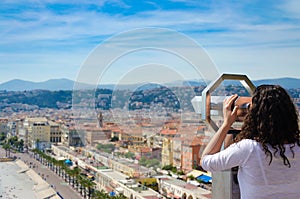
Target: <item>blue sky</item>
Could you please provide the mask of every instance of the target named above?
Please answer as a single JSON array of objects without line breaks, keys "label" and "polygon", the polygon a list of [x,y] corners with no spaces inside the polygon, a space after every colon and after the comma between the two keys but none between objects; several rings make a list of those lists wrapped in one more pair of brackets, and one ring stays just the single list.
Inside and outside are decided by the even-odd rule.
[{"label": "blue sky", "polygon": [[[300,0],[260,0],[230,1],[186,0],[150,1],[94,0],[78,0],[74,1],[58,0],[1,0],[0,5],[0,83],[13,79],[21,79],[35,81],[43,81],[55,78],[66,78],[75,80],[78,76],[83,65],[90,55],[101,43],[125,32],[140,28],[152,27],[169,29],[185,35],[193,40],[203,47],[220,73],[243,73],[254,79],[285,77],[293,77],[300,78]],[[142,54],[130,55],[130,61],[125,57],[122,63],[115,63],[102,81],[110,82],[119,81],[125,74],[117,74],[121,65],[132,65],[136,68],[153,62],[165,65],[177,65],[183,73],[189,68],[179,61],[177,62],[172,61],[159,63],[165,53],[147,53]],[[147,60],[135,61],[147,56],[155,57],[156,60]],[[133,69],[126,66],[124,70],[132,71]],[[196,76],[188,75],[189,78],[198,78]]]}]

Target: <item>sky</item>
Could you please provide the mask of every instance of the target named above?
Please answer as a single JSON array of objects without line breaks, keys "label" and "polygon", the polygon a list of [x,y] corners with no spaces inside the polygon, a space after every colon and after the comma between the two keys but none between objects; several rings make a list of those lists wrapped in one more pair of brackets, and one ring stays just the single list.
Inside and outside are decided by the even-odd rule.
[{"label": "sky", "polygon": [[[207,70],[213,73],[232,73],[245,74],[252,80],[286,77],[300,78],[300,0],[231,0],[227,1],[201,0],[160,0],[138,1],[116,0],[77,0],[73,1],[59,0],[0,0],[0,83],[15,79],[20,79],[38,82],[50,79],[65,78],[87,82],[91,79],[102,83],[128,83],[145,79],[149,81],[170,81],[178,79],[197,79],[201,77],[205,79]],[[190,59],[201,59],[200,68],[195,67]],[[86,66],[92,63],[93,68]],[[199,46],[193,46],[195,42]]]}]

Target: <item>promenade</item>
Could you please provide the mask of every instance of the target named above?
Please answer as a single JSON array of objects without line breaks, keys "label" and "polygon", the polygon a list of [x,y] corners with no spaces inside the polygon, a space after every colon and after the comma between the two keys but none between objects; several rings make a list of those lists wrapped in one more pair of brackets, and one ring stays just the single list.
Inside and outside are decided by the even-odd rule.
[{"label": "promenade", "polygon": [[[16,156],[20,160],[27,164],[27,165],[31,169],[49,184],[62,198],[67,199],[82,199],[83,197],[75,190],[70,186],[62,179],[52,171],[48,168],[43,165],[28,154],[26,153],[11,153],[11,156]],[[33,185],[32,181],[30,185],[30,178],[28,175],[28,178],[24,177],[17,182],[16,182],[12,182],[12,185],[6,184],[5,186],[0,182],[0,190],[6,190],[10,186],[14,187],[17,189],[28,190],[32,190],[33,193],[35,191],[29,188]],[[8,176],[16,175],[17,171],[16,169],[8,170],[6,169],[7,167],[3,165],[9,165],[10,168],[13,162],[7,162],[5,163],[0,163],[3,164],[0,168],[0,173],[4,174]],[[27,199],[37,198],[28,195],[19,197],[17,195],[13,196],[12,194],[12,198],[17,198]],[[5,150],[2,148],[0,148],[0,157],[5,157]],[[14,189],[10,190],[14,192]],[[13,186],[14,183],[17,185]],[[31,193],[26,193],[29,194]],[[1,199],[1,194],[0,197]]]}]

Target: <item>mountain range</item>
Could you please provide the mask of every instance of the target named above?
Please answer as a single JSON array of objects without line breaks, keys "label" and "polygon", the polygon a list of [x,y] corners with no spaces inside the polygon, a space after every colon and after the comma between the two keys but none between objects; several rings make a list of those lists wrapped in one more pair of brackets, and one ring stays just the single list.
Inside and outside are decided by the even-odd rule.
[{"label": "mountain range", "polygon": [[[60,79],[51,79],[46,81],[40,82],[36,82],[28,81],[17,79],[11,80],[0,84],[0,90],[12,91],[47,90],[53,91],[60,90],[73,90],[74,84],[75,82],[72,80],[64,78]],[[270,79],[254,80],[253,83],[256,86],[263,84],[277,84],[287,89],[295,89],[300,88],[300,79],[294,78],[278,78],[274,79]],[[120,90],[125,89],[133,90],[137,89],[141,90],[145,90],[159,87],[158,84],[149,83],[142,86],[133,84],[129,85],[119,85],[115,87],[117,85],[110,84],[102,85],[98,85],[98,88],[112,89],[116,88]],[[192,81],[188,81],[180,82],[178,81],[167,84],[164,86],[186,86],[188,85],[193,86],[198,86],[206,84],[202,81],[190,80]],[[77,83],[76,86],[82,89],[93,89],[97,87],[94,85],[82,83]]]}]

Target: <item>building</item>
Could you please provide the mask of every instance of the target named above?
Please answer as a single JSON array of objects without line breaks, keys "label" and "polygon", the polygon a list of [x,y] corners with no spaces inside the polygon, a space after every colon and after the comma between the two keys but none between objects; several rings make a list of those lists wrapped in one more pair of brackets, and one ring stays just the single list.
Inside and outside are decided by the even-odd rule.
[{"label": "building", "polygon": [[130,179],[125,175],[119,172],[115,171],[111,169],[105,169],[103,170],[98,170],[96,176],[97,188],[101,190],[104,190],[109,193],[113,193],[117,195],[119,194],[123,194],[126,198],[135,199],[163,199],[166,197],[163,197],[157,192],[149,188],[148,188],[132,179]]},{"label": "building", "polygon": [[24,126],[27,130],[28,134],[28,144],[29,148],[37,148],[42,149],[49,148],[51,144],[50,141],[50,126],[47,119],[45,118],[26,118],[24,122]]},{"label": "building", "polygon": [[176,138],[174,138],[173,141],[173,161],[172,159],[173,166],[180,170],[182,169],[182,145],[184,138],[180,137]]},{"label": "building", "polygon": [[86,133],[85,139],[86,137],[86,142],[89,144],[93,144],[91,145],[98,143],[102,141],[106,141],[109,140],[110,135],[110,131],[107,135],[102,129],[103,128],[99,128],[95,127],[96,128],[90,128],[86,129],[85,133]]},{"label": "building", "polygon": [[9,122],[7,118],[0,118],[0,134],[4,133],[6,135],[9,131],[8,124]]},{"label": "building", "polygon": [[119,133],[119,141],[124,142],[122,143],[127,143],[128,145],[132,145],[136,147],[139,146],[146,146],[146,140],[142,133],[141,129],[133,127],[132,128],[124,127],[122,132]]},{"label": "building", "polygon": [[211,191],[204,189],[188,183],[184,181],[179,180],[167,177],[165,177],[159,179],[159,191],[160,193],[168,198],[179,199],[183,198],[188,199],[210,199],[211,197]]},{"label": "building", "polygon": [[136,153],[138,154],[137,156],[141,158],[142,157],[146,158],[147,159],[156,159],[160,161],[161,161],[161,159],[162,149],[158,147],[154,148],[148,147],[140,147],[135,151],[131,151]]},{"label": "building", "polygon": [[186,172],[189,171],[190,171],[198,167],[199,167],[200,159],[200,154],[206,145],[209,139],[210,138],[204,135],[200,135],[202,136],[186,137],[182,143],[182,162],[181,169]]},{"label": "building", "polygon": [[48,123],[50,127],[50,142],[53,143],[61,143],[62,141],[62,132],[60,128],[60,125],[52,121],[48,121]]},{"label": "building", "polygon": [[178,132],[179,131],[175,128],[164,128],[166,129],[162,129],[160,132],[160,136],[166,138],[173,138],[179,135]]},{"label": "building", "polygon": [[83,146],[83,136],[81,137],[79,132],[74,128],[76,127],[69,127],[68,130],[65,130],[66,134],[65,133],[65,138],[67,141],[67,145],[70,146],[76,147]]},{"label": "building", "polygon": [[163,166],[172,165],[173,163],[173,140],[170,138],[164,138],[163,142],[162,151],[162,168]]}]

